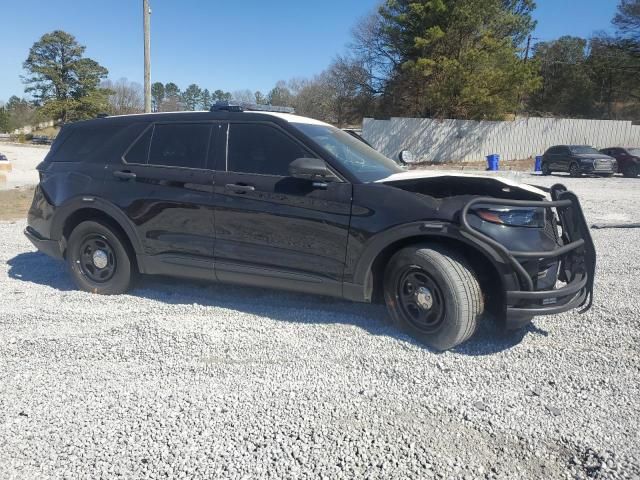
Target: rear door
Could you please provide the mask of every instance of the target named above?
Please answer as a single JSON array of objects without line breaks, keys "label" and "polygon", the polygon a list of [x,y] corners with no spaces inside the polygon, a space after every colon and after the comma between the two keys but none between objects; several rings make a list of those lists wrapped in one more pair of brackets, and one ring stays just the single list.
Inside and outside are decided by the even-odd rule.
[{"label": "rear door", "polygon": [[218,280],[278,287],[340,296],[345,259],[351,207],[352,185],[344,180],[322,184],[288,176],[288,166],[293,160],[303,157],[318,157],[312,151],[280,127],[270,122],[239,123],[228,124],[227,141],[227,153],[221,161],[216,176],[215,194],[216,204],[216,247],[215,251],[216,275]]},{"label": "rear door", "polygon": [[135,226],[144,251],[143,263],[146,272],[213,279],[214,222],[213,195],[214,174],[209,153],[214,151],[218,135],[219,124],[191,122],[159,122],[149,126],[124,154],[120,164],[111,165],[106,178],[110,183],[111,201],[119,206]]},{"label": "rear door", "polygon": [[556,156],[556,162],[557,166],[556,167],[558,170],[569,171],[569,168],[572,161],[572,154],[570,148],[566,146],[561,146],[563,147],[558,147],[558,153]]}]

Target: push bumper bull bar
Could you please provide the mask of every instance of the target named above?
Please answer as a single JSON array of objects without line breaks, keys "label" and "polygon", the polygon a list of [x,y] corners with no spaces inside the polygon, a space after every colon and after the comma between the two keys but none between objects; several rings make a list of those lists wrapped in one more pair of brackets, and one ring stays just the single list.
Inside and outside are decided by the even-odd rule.
[{"label": "push bumper bull bar", "polygon": [[[516,273],[521,290],[506,290],[507,318],[514,316],[518,317],[554,314],[582,307],[581,314],[592,306],[596,256],[595,249],[586,220],[577,196],[562,185],[556,184],[550,190],[552,201],[528,201],[500,199],[489,197],[476,198],[467,203],[461,212],[461,227],[466,234],[477,240],[490,245],[507,264],[511,265]],[[506,206],[555,208],[559,224],[562,230],[559,246],[551,251],[513,251],[474,228],[470,224],[467,217],[471,208],[478,204],[494,204]],[[559,259],[559,279],[567,284],[551,290],[536,290],[532,278],[520,261],[528,259]]]}]

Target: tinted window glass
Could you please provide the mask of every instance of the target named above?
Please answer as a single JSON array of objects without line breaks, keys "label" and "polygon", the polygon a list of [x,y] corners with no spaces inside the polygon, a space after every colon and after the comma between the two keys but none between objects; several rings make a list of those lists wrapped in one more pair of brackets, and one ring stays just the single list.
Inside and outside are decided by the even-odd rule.
[{"label": "tinted window glass", "polygon": [[296,159],[311,156],[308,152],[295,141],[274,127],[261,124],[231,124],[229,133],[228,154],[228,171],[279,176],[289,176],[288,169],[290,163]]},{"label": "tinted window glass", "polygon": [[153,127],[147,129],[143,135],[142,135],[125,155],[125,159],[127,163],[146,164],[148,161],[149,146],[153,130]]},{"label": "tinted window glass", "polygon": [[193,168],[205,168],[207,151],[211,128],[209,124],[159,124],[155,126],[152,138],[149,159],[149,164]]},{"label": "tinted window glass", "polygon": [[94,127],[77,127],[73,129],[68,133],[54,156],[53,161],[62,162],[96,161],[100,150],[109,143],[112,138],[122,127],[116,126],[108,126]]}]

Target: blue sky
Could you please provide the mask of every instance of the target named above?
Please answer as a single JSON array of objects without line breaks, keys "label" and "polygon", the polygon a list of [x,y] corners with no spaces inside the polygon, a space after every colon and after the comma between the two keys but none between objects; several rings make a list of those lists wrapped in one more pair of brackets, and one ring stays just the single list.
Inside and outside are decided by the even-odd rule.
[{"label": "blue sky", "polygon": [[[246,89],[267,91],[280,79],[310,76],[323,70],[336,54],[343,52],[349,40],[352,27],[360,18],[373,10],[380,0],[152,0],[152,81],[175,82],[182,88],[193,82],[213,90],[220,88],[227,91]],[[44,2],[40,0],[0,0],[0,10],[3,14],[0,23],[0,100],[7,100],[12,94],[23,95],[24,88],[19,77],[23,72],[21,67],[30,47],[43,33],[58,29],[66,30],[87,46],[86,54],[108,68],[112,79],[124,78],[142,82],[142,9],[140,0],[60,0]],[[617,0],[539,0],[535,16],[538,21],[535,37],[546,41],[566,34],[588,36],[597,30],[611,30],[610,21],[616,9]]]}]

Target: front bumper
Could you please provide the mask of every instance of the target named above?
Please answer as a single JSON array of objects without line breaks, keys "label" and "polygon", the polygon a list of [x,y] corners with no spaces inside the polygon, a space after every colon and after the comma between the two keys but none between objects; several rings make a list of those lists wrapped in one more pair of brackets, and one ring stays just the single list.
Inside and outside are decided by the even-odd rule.
[{"label": "front bumper", "polygon": [[59,242],[55,240],[47,239],[41,236],[36,230],[29,226],[23,231],[25,235],[38,250],[54,258],[60,259],[63,257]]},{"label": "front bumper", "polygon": [[[589,309],[592,303],[596,258],[595,248],[582,210],[577,196],[558,183],[550,189],[552,201],[526,201],[491,198],[476,198],[467,203],[462,212],[461,219],[462,229],[470,236],[493,247],[506,263],[512,267],[518,279],[520,289],[506,291],[506,307],[507,323],[517,324],[519,320],[525,321],[536,315],[550,315],[582,307],[581,313]],[[559,223],[562,233],[560,245],[549,251],[513,251],[471,226],[467,218],[470,208],[479,203],[512,206],[554,208],[557,212]],[[536,290],[533,279],[520,262],[527,260],[555,260],[559,262],[559,280],[565,283],[562,287],[545,290]]]},{"label": "front bumper", "polygon": [[600,175],[598,174],[608,175],[613,174],[617,172],[617,166],[616,162],[583,162],[579,164],[581,173],[587,174]]}]

